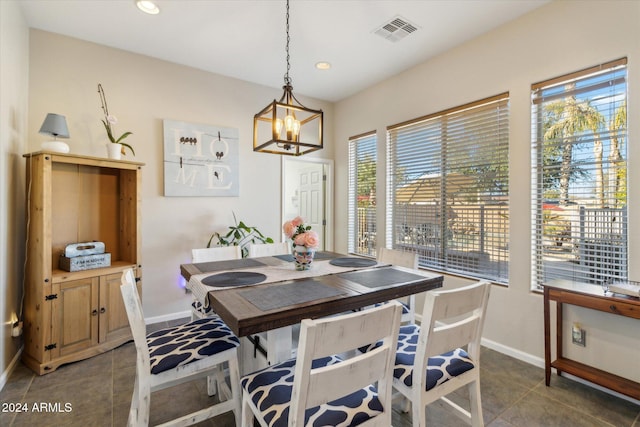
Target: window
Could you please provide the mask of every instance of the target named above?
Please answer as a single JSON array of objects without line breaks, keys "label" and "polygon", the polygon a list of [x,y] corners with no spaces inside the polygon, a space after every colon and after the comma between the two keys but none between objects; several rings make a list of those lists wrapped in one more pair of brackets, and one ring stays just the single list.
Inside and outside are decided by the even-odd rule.
[{"label": "window", "polygon": [[532,226],[533,246],[532,255],[533,287],[538,288],[546,282],[558,279],[600,284],[605,281],[627,278],[627,187],[626,58],[532,85],[532,167]]},{"label": "window", "polygon": [[365,134],[349,138],[349,231],[348,248],[350,252],[365,255],[376,256],[376,202],[377,140],[375,132]]},{"label": "window", "polygon": [[389,127],[388,131],[387,212],[387,245],[399,249],[413,251],[419,254],[419,265],[436,270],[506,283],[508,276],[508,150],[509,140],[508,117],[508,92],[497,96]]}]

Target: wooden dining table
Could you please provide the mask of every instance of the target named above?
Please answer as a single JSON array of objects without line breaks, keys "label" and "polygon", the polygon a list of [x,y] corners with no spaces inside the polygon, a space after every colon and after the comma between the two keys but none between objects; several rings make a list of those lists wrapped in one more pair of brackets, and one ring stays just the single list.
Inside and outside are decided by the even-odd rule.
[{"label": "wooden dining table", "polygon": [[318,318],[359,309],[379,303],[442,287],[443,275],[380,263],[372,259],[328,252],[318,252],[309,270],[296,272],[292,256],[287,255],[180,265],[181,273],[196,298],[215,311],[238,337],[247,337],[255,347],[248,352],[256,353],[255,335],[266,332],[266,364],[272,364],[291,358],[293,345],[291,327],[306,318]]}]

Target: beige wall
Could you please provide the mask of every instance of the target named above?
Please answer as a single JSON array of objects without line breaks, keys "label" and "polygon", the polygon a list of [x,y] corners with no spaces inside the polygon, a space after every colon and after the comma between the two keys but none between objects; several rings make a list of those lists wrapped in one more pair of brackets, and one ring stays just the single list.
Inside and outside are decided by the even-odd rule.
[{"label": "beige wall", "polygon": [[[242,220],[276,239],[280,238],[281,156],[252,152],[253,115],[275,98],[280,98],[281,91],[75,39],[32,29],[30,47],[29,150],[37,150],[45,137],[38,134],[39,126],[48,111],[66,115],[70,133],[69,144],[73,153],[105,157],[107,138],[101,121],[103,117],[96,85],[101,82],[105,90],[110,113],[117,117],[116,132],[133,131],[126,141],[134,146],[136,153],[135,160],[146,164],[143,170],[142,230],[143,300],[145,315],[148,319],[175,315],[189,310],[191,296],[184,293],[178,265],[190,260],[190,249],[205,246],[212,231],[226,231],[233,220],[232,211]],[[238,128],[240,139],[240,197],[163,197],[163,119]],[[326,146],[318,155],[330,158],[333,154],[331,135],[332,105],[314,100],[303,99],[304,103],[324,110],[327,129]]]},{"label": "beige wall", "polygon": [[26,150],[27,131],[28,71],[28,29],[21,12],[16,2],[0,1],[0,190],[0,276],[0,318],[2,322],[0,326],[0,389],[6,380],[7,369],[15,360],[18,351],[22,343],[21,338],[11,338],[12,325],[20,311],[23,272],[22,265],[24,249],[24,197],[25,191],[24,162],[22,155]]},{"label": "beige wall", "polygon": [[[543,342],[542,295],[530,291],[530,104],[530,87],[532,83],[622,57],[628,56],[629,88],[629,182],[640,182],[634,162],[640,162],[640,153],[634,143],[640,135],[637,121],[640,104],[640,39],[640,1],[555,1],[498,29],[443,54],[438,57],[336,104],[336,117],[349,119],[336,121],[336,229],[347,229],[347,137],[376,129],[378,133],[380,166],[384,164],[386,126],[504,92],[510,91],[510,223],[510,287],[493,286],[484,338],[488,344],[537,364],[543,361]],[[637,321],[575,308],[566,317],[564,329],[567,333],[573,321],[579,321],[587,331],[587,347],[583,348],[570,344],[564,349],[568,355],[640,382],[640,328]],[[640,279],[640,266],[636,261],[640,253],[640,229],[631,225],[630,277]],[[629,218],[635,218],[640,208],[640,188],[630,186]],[[347,250],[347,240],[336,237],[336,251]],[[378,188],[384,189],[384,167],[379,167]],[[445,286],[457,286],[463,279],[447,278]],[[384,224],[383,204],[379,203],[378,224]],[[378,245],[384,245],[384,236],[379,236]]]}]

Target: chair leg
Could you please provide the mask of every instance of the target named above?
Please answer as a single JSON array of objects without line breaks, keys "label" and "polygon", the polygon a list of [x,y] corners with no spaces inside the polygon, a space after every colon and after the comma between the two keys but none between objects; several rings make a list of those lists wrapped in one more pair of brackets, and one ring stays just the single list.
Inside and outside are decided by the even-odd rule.
[{"label": "chair leg", "polygon": [[231,398],[234,403],[234,409],[233,409],[236,427],[241,427],[242,407],[242,395],[240,386],[240,382],[239,369],[237,357],[236,357],[229,360],[228,364],[229,368],[229,377],[231,392]]},{"label": "chair leg", "polygon": [[401,401],[402,412],[404,413],[408,413],[411,409],[411,407],[412,403],[410,399],[405,396],[402,396]]},{"label": "chair leg", "polygon": [[419,396],[416,402],[411,401],[412,417],[412,427],[426,427],[426,406],[421,402]]},{"label": "chair leg", "polygon": [[468,389],[470,401],[471,425],[474,427],[480,427],[484,426],[481,399],[480,386],[479,379],[475,379],[477,380],[468,385]]},{"label": "chair leg", "polygon": [[241,414],[242,420],[241,427],[254,427],[253,420],[253,413],[249,403],[249,397],[243,393],[242,404],[242,416]]},{"label": "chair leg", "polygon": [[131,405],[128,420],[128,426],[133,427],[144,426],[148,426],[150,414],[150,390],[147,384],[140,384],[137,374],[136,376]]},{"label": "chair leg", "polygon": [[[216,373],[207,377],[207,391],[209,396],[215,396],[219,388],[217,384],[221,381],[224,381],[224,373],[222,365],[218,365]],[[220,396],[220,401],[223,401],[223,396]]]}]

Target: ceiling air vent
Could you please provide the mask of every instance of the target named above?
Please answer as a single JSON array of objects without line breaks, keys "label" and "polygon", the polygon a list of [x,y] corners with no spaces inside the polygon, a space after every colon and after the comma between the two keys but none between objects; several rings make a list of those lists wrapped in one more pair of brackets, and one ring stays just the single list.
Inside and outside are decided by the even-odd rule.
[{"label": "ceiling air vent", "polygon": [[398,15],[374,30],[374,33],[392,42],[396,42],[404,38],[414,32],[418,30],[418,27],[404,18],[399,16]]}]

